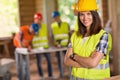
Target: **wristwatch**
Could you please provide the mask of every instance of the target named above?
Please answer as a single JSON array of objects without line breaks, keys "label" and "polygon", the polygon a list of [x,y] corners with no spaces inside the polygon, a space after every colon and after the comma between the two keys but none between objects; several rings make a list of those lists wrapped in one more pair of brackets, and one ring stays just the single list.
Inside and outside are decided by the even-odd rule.
[{"label": "wristwatch", "polygon": [[72,44],[70,42],[68,45],[68,48],[72,48]]},{"label": "wristwatch", "polygon": [[71,59],[75,61],[74,57],[75,55],[76,54],[71,54],[70,56],[70,60]]}]

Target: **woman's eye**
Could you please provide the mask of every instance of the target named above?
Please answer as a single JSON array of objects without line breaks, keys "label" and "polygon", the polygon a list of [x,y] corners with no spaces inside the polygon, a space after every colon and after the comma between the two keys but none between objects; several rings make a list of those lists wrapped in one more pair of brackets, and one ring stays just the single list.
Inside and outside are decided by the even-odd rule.
[{"label": "woman's eye", "polygon": [[91,13],[87,13],[87,15],[91,15]]},{"label": "woman's eye", "polygon": [[85,14],[80,13],[80,16],[83,16]]}]

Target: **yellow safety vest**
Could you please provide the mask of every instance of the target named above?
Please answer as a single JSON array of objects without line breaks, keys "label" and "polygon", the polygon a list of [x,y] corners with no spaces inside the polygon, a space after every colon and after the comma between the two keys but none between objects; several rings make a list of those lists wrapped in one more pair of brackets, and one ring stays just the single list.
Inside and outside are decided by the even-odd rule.
[{"label": "yellow safety vest", "polygon": [[[51,24],[53,36],[54,36],[56,46],[58,44],[62,45],[63,46],[67,46],[68,42],[69,34],[68,36],[69,31],[69,27],[67,23],[65,22],[61,22],[61,23],[60,27],[57,22],[55,22]],[[61,40],[60,43],[57,41],[60,40]]]},{"label": "yellow safety vest", "polygon": [[48,48],[49,47],[47,35],[48,35],[47,30],[47,28],[45,24],[43,23],[42,23],[39,30],[37,35],[34,36],[32,42],[33,48],[37,48],[41,47]]},{"label": "yellow safety vest", "polygon": [[[110,73],[109,62],[109,53],[111,49],[112,45],[112,41],[111,36],[108,32],[108,46],[106,56],[104,56],[104,57],[100,62],[95,68],[77,68],[73,67],[72,70],[72,75],[76,77],[91,80],[96,80],[100,79],[98,80],[104,80],[102,79],[110,77]],[[73,52],[81,56],[85,57],[89,57],[96,48],[96,46],[99,42],[100,41],[100,37],[102,36],[105,31],[103,30],[101,30],[98,34],[90,36],[88,38],[83,44],[82,42],[82,38],[81,36],[77,36],[76,33],[73,33],[72,38],[71,36],[71,41],[73,49]]]}]

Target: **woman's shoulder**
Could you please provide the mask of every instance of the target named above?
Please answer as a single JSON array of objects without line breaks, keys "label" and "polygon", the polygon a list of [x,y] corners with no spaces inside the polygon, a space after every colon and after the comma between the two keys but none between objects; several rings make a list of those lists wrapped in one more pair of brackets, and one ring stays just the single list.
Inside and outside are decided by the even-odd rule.
[{"label": "woman's shoulder", "polygon": [[76,34],[77,36],[77,31],[75,31],[71,34],[75,36]]},{"label": "woman's shoulder", "polygon": [[111,34],[105,30],[102,29],[101,32],[102,35],[105,36],[111,37]]},{"label": "woman's shoulder", "polygon": [[72,36],[77,37],[81,37],[81,35],[78,35],[78,31],[74,31],[72,34]]}]

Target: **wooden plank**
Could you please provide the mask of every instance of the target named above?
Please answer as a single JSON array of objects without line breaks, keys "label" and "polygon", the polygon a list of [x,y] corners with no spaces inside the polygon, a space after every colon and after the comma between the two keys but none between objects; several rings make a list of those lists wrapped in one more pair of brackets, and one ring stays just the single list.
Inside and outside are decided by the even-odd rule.
[{"label": "wooden plank", "polygon": [[8,46],[9,48],[9,45],[10,41],[6,40],[2,41],[0,41],[0,45],[3,45],[5,54],[6,57],[10,57],[10,52]]},{"label": "wooden plank", "polygon": [[20,25],[24,25],[33,23],[33,16],[35,12],[35,0],[19,0],[19,7],[20,21]]}]

